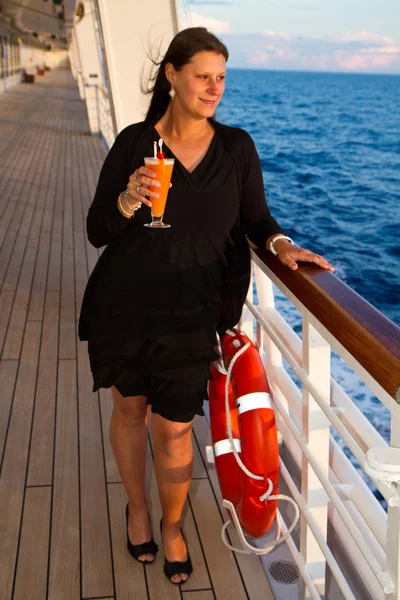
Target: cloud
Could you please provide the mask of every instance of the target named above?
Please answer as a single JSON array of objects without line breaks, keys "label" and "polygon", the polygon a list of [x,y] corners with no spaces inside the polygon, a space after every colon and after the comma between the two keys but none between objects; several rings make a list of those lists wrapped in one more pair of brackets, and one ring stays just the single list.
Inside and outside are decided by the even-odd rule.
[{"label": "cloud", "polygon": [[230,22],[224,21],[219,20],[211,17],[207,17],[195,12],[190,12],[189,23],[186,25],[189,27],[205,27],[213,33],[216,34],[229,33],[230,29]]},{"label": "cloud", "polygon": [[351,71],[366,71],[385,68],[389,67],[399,59],[400,55],[400,46],[390,37],[363,30],[358,32],[346,32],[336,40],[339,44],[344,42],[344,47],[338,49],[335,56],[337,64],[344,70]]},{"label": "cloud", "polygon": [[283,40],[290,40],[292,36],[289,33],[283,32],[269,30],[267,30],[262,33],[266,36]]},{"label": "cloud", "polygon": [[311,70],[380,73],[384,72],[400,74],[400,44],[390,37],[367,31],[352,32],[348,31],[334,38],[303,37],[280,31],[267,30],[257,35],[239,35],[229,34],[222,36],[230,52],[230,66],[242,67],[280,69],[287,70]]},{"label": "cloud", "polygon": [[360,52],[364,54],[369,54],[373,53],[380,54],[380,53],[385,54],[391,54],[393,55],[400,54],[400,46],[383,46],[385,47],[363,48]]},{"label": "cloud", "polygon": [[338,64],[343,70],[352,71],[367,71],[373,69],[387,68],[397,61],[400,56],[400,47],[383,47],[379,48],[362,48],[359,53],[347,54],[340,50],[336,53],[336,60]]},{"label": "cloud", "polygon": [[289,49],[282,48],[269,45],[249,56],[249,63],[255,65],[266,65],[272,62],[277,59],[290,60],[295,58],[295,54]]},{"label": "cloud", "polygon": [[341,35],[336,38],[337,41],[349,42],[353,42],[372,43],[389,45],[395,43],[393,39],[389,37],[374,33],[363,30],[364,31],[354,32],[348,31]]}]

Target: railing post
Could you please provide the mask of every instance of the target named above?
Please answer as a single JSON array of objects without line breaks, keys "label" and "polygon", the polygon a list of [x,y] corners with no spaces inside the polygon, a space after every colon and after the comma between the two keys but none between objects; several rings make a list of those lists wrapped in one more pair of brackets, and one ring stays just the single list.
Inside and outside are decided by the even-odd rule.
[{"label": "railing post", "polygon": [[[389,501],[388,506],[387,535],[387,542],[386,546],[387,558],[386,570],[389,574],[395,586],[395,592],[391,595],[391,600],[400,600],[400,497],[399,484],[392,484],[394,492],[393,502]],[[391,411],[391,435],[390,446],[400,448],[400,405],[396,403]]]},{"label": "railing post", "polygon": [[[303,316],[302,336],[303,340],[303,367],[308,376],[320,393],[329,400],[330,394],[330,346],[309,322],[306,312]],[[328,420],[308,390],[303,385],[302,406],[302,435],[312,453],[317,457],[324,474],[328,477],[329,469],[329,441],[330,433]],[[302,459],[302,480],[301,491],[313,516],[317,523],[325,540],[327,536],[328,508],[327,496],[319,480],[308,462],[307,458],[303,454]],[[321,595],[325,595],[326,561],[304,517],[302,515],[300,533],[300,551],[313,581]],[[305,598],[311,598],[306,590]]]},{"label": "railing post", "polygon": [[96,85],[96,105],[97,115],[98,131],[100,135],[101,133],[101,127],[100,114],[99,95],[99,85]]},{"label": "railing post", "polygon": [[[241,331],[243,331],[254,343],[254,318],[249,310],[245,304],[242,311],[241,318],[238,325]],[[251,275],[249,287],[247,295],[247,300],[252,304],[254,304],[254,293],[253,289],[254,283],[254,278],[253,271],[255,267],[251,264]]]}]

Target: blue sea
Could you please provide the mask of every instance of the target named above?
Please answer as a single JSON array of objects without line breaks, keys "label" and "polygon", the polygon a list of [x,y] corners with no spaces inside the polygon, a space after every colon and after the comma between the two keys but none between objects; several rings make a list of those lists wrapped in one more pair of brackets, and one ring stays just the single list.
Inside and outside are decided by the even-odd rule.
[{"label": "blue sea", "polygon": [[[228,69],[225,94],[216,115],[221,122],[247,130],[255,141],[261,160],[267,200],[272,213],[287,233],[300,245],[325,256],[336,268],[335,274],[396,324],[400,326],[400,76],[284,72]],[[338,356],[333,355],[332,374],[385,439],[389,440],[390,414],[369,390]],[[301,319],[296,310],[278,292],[277,305],[297,332],[301,334]]]}]

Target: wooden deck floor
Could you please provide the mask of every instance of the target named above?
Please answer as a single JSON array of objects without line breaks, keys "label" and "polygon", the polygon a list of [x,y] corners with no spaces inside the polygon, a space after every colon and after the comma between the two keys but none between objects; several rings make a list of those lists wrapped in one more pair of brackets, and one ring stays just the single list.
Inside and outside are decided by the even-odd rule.
[{"label": "wooden deck floor", "polygon": [[[164,578],[162,552],[154,565],[145,567],[132,560],[126,550],[124,515],[126,496],[109,446],[107,429],[112,405],[109,389],[93,394],[86,344],[77,340],[77,318],[86,281],[98,258],[98,252],[86,241],[85,219],[106,150],[100,139],[89,135],[86,112],[70,72],[63,70],[48,73],[34,85],[22,84],[0,96],[0,344],[0,449],[1,465],[0,494],[0,600],[79,600],[83,599],[154,600],[268,599],[272,598],[259,558],[231,554],[220,541],[222,518],[216,473],[205,464],[204,447],[210,441],[207,420],[196,418],[194,441],[195,458],[194,475],[184,515],[184,526],[195,572],[183,588],[173,586]],[[148,461],[148,487],[153,523],[159,523],[160,511],[149,444]],[[154,526],[155,540],[160,543],[159,533]]]}]

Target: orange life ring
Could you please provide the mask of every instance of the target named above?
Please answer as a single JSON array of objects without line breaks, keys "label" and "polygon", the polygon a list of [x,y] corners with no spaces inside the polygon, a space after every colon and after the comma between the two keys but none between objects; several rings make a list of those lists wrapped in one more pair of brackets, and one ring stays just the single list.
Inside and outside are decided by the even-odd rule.
[{"label": "orange life ring", "polygon": [[217,472],[223,497],[235,506],[241,526],[250,535],[257,538],[264,534],[271,526],[275,518],[278,500],[273,499],[259,500],[269,487],[269,479],[273,484],[272,495],[278,494],[279,471],[279,458],[277,434],[273,407],[268,383],[260,356],[255,346],[247,336],[235,329],[226,333],[221,340],[222,355],[227,368],[237,352],[248,342],[250,347],[236,360],[232,370],[229,400],[229,407],[235,446],[244,465],[251,473],[264,477],[259,480],[249,477],[239,466],[232,451],[227,433],[225,403],[225,384],[227,375],[221,367],[212,365],[213,380],[209,384],[210,425]]}]

